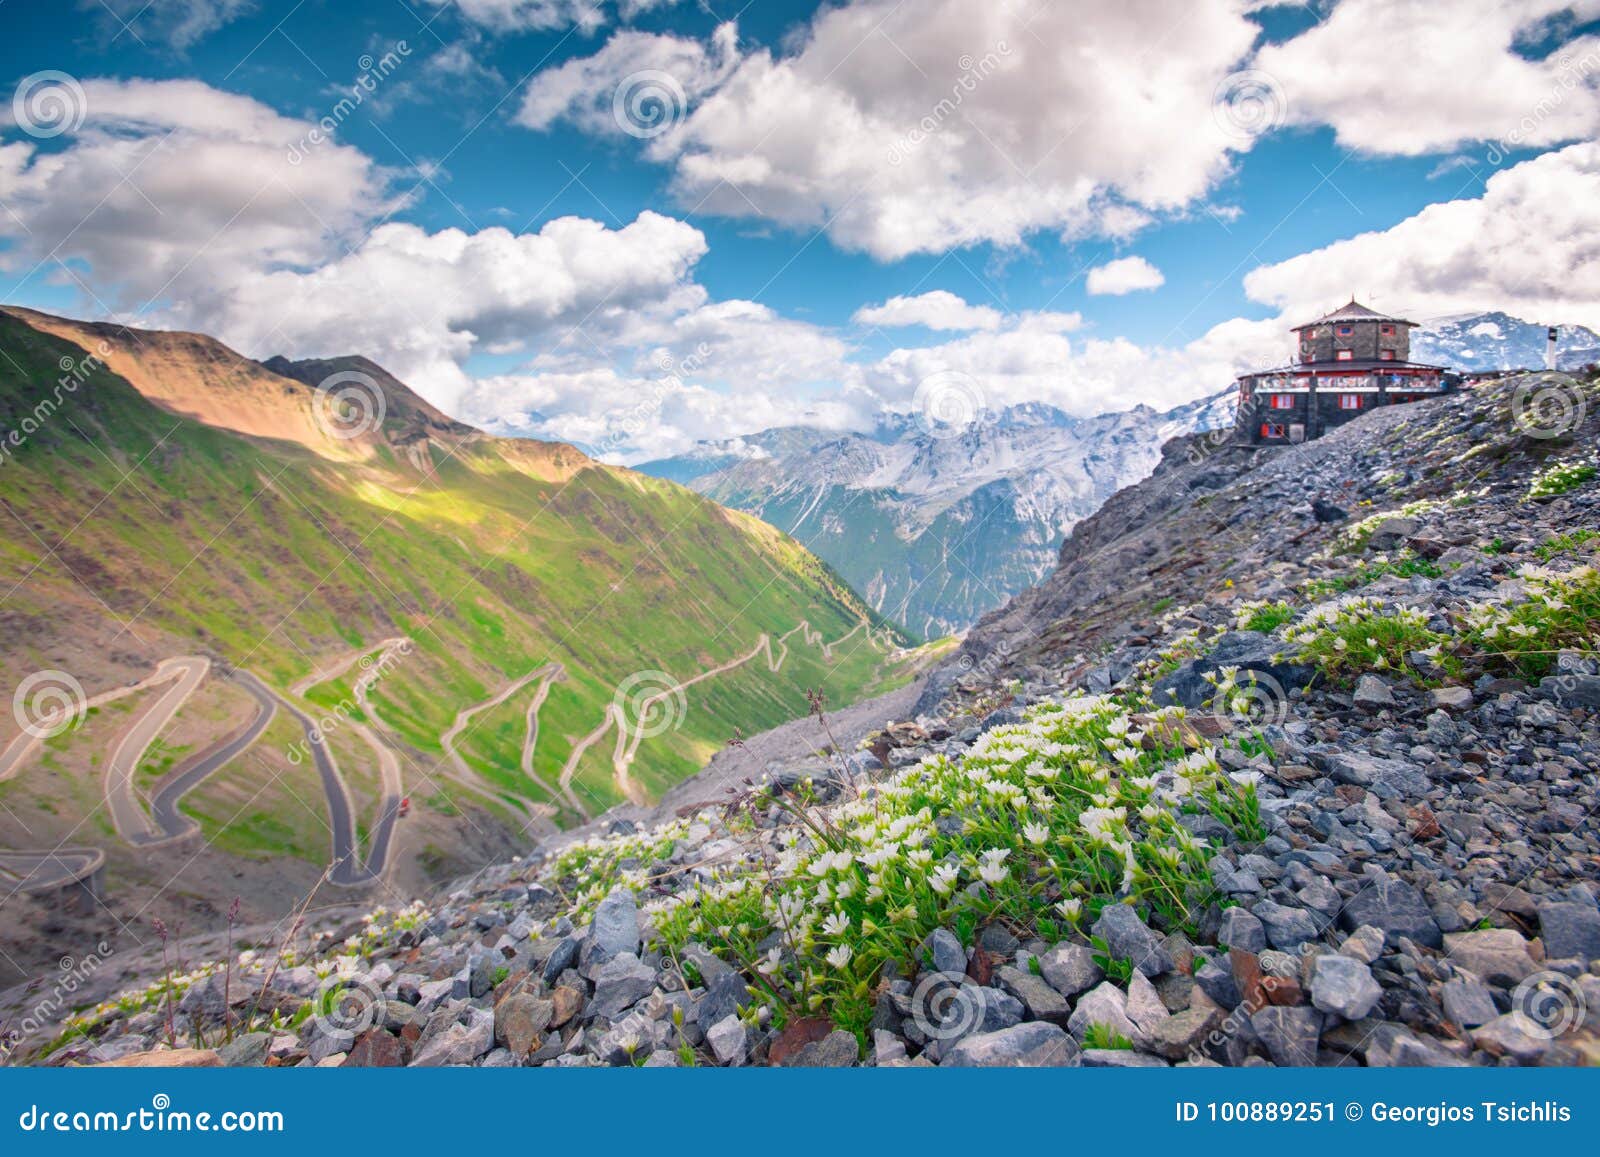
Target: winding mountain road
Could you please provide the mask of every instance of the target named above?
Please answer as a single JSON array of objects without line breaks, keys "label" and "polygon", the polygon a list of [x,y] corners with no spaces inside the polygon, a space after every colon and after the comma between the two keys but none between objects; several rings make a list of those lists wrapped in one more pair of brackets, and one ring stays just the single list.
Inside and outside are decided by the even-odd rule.
[{"label": "winding mountain road", "polygon": [[29,892],[49,890],[81,881],[91,876],[105,864],[104,852],[97,848],[61,848],[51,851],[0,850],[0,879],[10,883],[14,891]]},{"label": "winding mountain road", "polygon": [[[387,772],[378,823],[374,831],[367,859],[363,863],[359,858],[352,803],[349,792],[317,721],[297,704],[246,672],[240,672],[240,676],[274,699],[301,726],[320,778],[328,806],[332,847],[332,870],[328,882],[341,887],[359,887],[379,880],[387,870],[394,828],[399,817],[400,801],[397,761],[393,767],[394,782],[390,784]],[[378,743],[374,735],[369,742]]]},{"label": "winding mountain road", "polygon": [[[528,732],[525,737],[521,762],[522,770],[554,799],[556,792],[532,770],[533,749],[538,735],[538,712],[547,697],[551,683],[565,678],[565,669],[560,662],[550,662],[532,670],[526,675],[508,684],[493,697],[459,711],[451,725],[440,737],[440,744],[453,766],[455,780],[480,791],[486,789],[481,777],[470,766],[455,746],[455,741],[467,727],[472,718],[503,703],[533,680],[542,680],[527,711]],[[532,819],[547,820],[555,816],[555,809],[549,805],[517,800],[517,805],[524,809]],[[579,806],[580,814],[588,814]]]},{"label": "winding mountain road", "polygon": [[[74,718],[85,715],[89,710],[128,696],[165,682],[181,673],[181,659],[164,660],[157,665],[155,673],[142,680],[109,690],[85,699],[80,710],[74,713]],[[21,731],[0,753],[0,783],[11,778],[39,748],[47,735]],[[77,726],[70,720],[61,720],[62,726]]]},{"label": "winding mountain road", "polygon": [[198,824],[178,811],[179,801],[213,774],[252,746],[275,717],[277,704],[255,681],[239,680],[239,684],[257,700],[258,712],[237,737],[224,740],[195,756],[158,782],[151,798],[151,815],[167,839],[178,839],[198,830]]},{"label": "winding mountain road", "polygon": [[202,657],[183,656],[164,661],[161,666],[177,676],[176,683],[132,721],[112,748],[106,767],[104,782],[105,801],[118,835],[127,843],[136,846],[160,842],[171,835],[155,827],[141,803],[134,780],[137,769],[149,747],[202,682],[210,669],[210,660]]}]

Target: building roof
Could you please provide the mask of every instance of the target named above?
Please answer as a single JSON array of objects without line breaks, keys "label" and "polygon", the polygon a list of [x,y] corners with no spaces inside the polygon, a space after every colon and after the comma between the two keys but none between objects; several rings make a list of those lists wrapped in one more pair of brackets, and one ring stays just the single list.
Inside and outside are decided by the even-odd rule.
[{"label": "building roof", "polygon": [[1294,332],[1317,325],[1325,323],[1347,321],[1385,321],[1414,327],[1417,323],[1395,316],[1380,313],[1358,303],[1353,297],[1349,303],[1312,321],[1292,328]]}]

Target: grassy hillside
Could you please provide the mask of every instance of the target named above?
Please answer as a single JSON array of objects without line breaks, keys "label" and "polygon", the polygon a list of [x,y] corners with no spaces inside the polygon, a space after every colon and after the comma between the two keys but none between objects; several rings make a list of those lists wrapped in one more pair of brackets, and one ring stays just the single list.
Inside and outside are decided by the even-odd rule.
[{"label": "grassy hillside", "polygon": [[[549,790],[571,761],[571,794],[590,815],[623,798],[613,760],[617,729],[593,737],[628,679],[651,690],[669,689],[766,646],[767,652],[667,697],[668,726],[640,743],[627,772],[636,789],[651,795],[692,772],[738,729],[750,734],[805,712],[804,688],[820,687],[838,704],[887,688],[902,676],[889,650],[900,640],[822,562],[770,527],[670,483],[593,463],[569,448],[494,439],[448,422],[415,422],[416,406],[390,404],[391,421],[365,442],[321,443],[300,419],[273,424],[274,406],[304,414],[312,388],[190,335],[148,335],[0,312],[0,432],[32,429],[0,462],[0,516],[10,523],[0,542],[7,647],[0,674],[7,689],[62,655],[95,653],[94,669],[74,671],[91,695],[183,648],[251,672],[283,691],[338,657],[401,635],[414,641],[370,691],[375,720],[400,754],[406,789],[417,805],[449,820],[466,804],[522,825],[521,800],[577,813]],[[455,743],[473,778],[455,775],[440,740],[458,716],[549,662],[564,668],[540,709],[532,779],[521,768],[531,685],[472,718]],[[221,841],[238,853],[320,849],[290,813],[273,823],[256,820]],[[101,339],[111,350],[36,428],[32,418],[68,365]],[[227,776],[216,777],[185,804],[214,838],[228,827]],[[257,429],[282,429],[277,438],[212,425],[219,405],[206,391],[224,378]],[[335,749],[357,795],[375,797],[375,768],[361,766],[363,744],[340,740]],[[360,663],[305,696],[327,707],[352,694]],[[263,741],[293,742],[295,731],[281,717]]]}]

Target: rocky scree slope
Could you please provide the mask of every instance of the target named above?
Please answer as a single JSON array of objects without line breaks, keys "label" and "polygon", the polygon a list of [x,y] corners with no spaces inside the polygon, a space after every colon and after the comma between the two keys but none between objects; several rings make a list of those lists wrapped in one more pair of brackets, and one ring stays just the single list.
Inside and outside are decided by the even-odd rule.
[{"label": "rocky scree slope", "polygon": [[429,904],[321,930],[276,965],[261,956],[237,967],[230,1009],[221,966],[181,977],[168,1006],[163,981],[87,1012],[49,1055],[52,1063],[104,1063],[168,1045],[201,1046],[196,1063],[568,1065],[1572,1065],[1600,1061],[1600,840],[1593,814],[1600,759],[1599,495],[1592,458],[1600,428],[1595,382],[1560,384],[1580,421],[1529,428],[1525,381],[1374,414],[1314,444],[1260,453],[1192,443],[1171,448],[1162,469],[1078,528],[1050,582],[992,618],[909,718],[819,765],[768,769],[720,807],[702,807],[648,832],[615,820],[549,856],[493,868]]}]

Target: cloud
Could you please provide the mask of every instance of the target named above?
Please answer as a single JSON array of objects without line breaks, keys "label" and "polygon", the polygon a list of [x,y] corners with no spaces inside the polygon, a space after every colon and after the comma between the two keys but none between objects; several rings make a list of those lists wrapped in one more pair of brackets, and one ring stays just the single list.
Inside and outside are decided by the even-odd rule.
[{"label": "cloud", "polygon": [[1142,257],[1128,256],[1090,269],[1087,276],[1086,288],[1089,295],[1123,295],[1137,291],[1154,289],[1164,284],[1165,279],[1159,269]]},{"label": "cloud", "polygon": [[574,58],[557,67],[539,71],[528,84],[514,119],[529,129],[545,130],[564,120],[596,135],[653,137],[673,128],[686,112],[688,103],[713,88],[728,75],[736,56],[736,28],[730,22],[716,29],[709,49],[698,41],[626,30],[618,32],[593,56]]},{"label": "cloud", "polygon": [[693,41],[664,37],[629,42],[566,65],[530,95],[521,119],[537,128],[568,114],[605,130],[601,111],[620,71],[619,57],[653,58],[683,85],[690,109],[666,131],[651,135],[646,155],[673,168],[673,189],[686,205],[733,217],[758,217],[796,228],[824,229],[837,244],[888,259],[987,242],[1013,247],[1037,230],[1124,236],[1202,196],[1230,170],[1232,154],[1251,146],[1212,113],[1213,93],[1249,50],[1258,31],[1243,0],[1198,0],[1180,7],[1152,0],[1088,7],[1033,0],[931,0],[911,6],[891,0],[858,0],[819,12],[791,51],[749,51],[703,94],[687,92],[705,76]]},{"label": "cloud", "polygon": [[702,233],[683,222],[647,211],[621,229],[573,216],[549,221],[536,233],[515,234],[498,227],[470,233],[455,228],[432,232],[408,223],[381,224],[355,251],[310,271],[280,270],[243,279],[223,297],[211,321],[226,340],[259,357],[278,349],[293,356],[325,356],[334,352],[362,351],[420,389],[434,403],[455,413],[472,384],[462,365],[473,353],[520,344],[537,345],[547,367],[603,362],[662,319],[693,314],[704,302],[704,292],[689,278],[693,266],[707,249]]},{"label": "cloud", "polygon": [[605,26],[613,17],[626,23],[645,11],[672,6],[679,0],[618,0],[612,5],[603,0],[426,0],[437,7],[456,7],[465,19],[497,33],[507,33],[572,28],[586,34]]},{"label": "cloud", "polygon": [[991,307],[971,305],[955,294],[940,289],[914,296],[896,296],[879,305],[861,307],[851,318],[856,324],[890,327],[920,326],[939,331],[995,330],[1001,326],[1002,314]]},{"label": "cloud", "polygon": [[[82,117],[78,127],[56,137],[48,151],[26,135],[0,146],[0,179],[9,212],[0,216],[0,237],[9,242],[0,262],[10,272],[25,274],[37,263],[47,277],[78,284],[84,266],[91,270],[96,304],[100,309],[143,310],[174,302],[195,318],[204,318],[220,291],[256,270],[320,265],[361,235],[369,221],[402,205],[387,192],[388,175],[361,151],[330,141],[307,147],[313,124],[280,115],[254,100],[214,89],[198,81],[87,80],[77,95],[63,87],[58,95],[75,106],[65,124]],[[0,109],[0,125],[13,123],[10,103]],[[288,159],[299,148],[306,160],[297,166]]]},{"label": "cloud", "polygon": [[126,35],[133,43],[157,41],[181,52],[218,29],[252,11],[256,6],[253,0],[80,0],[78,7],[92,15],[102,36],[109,40],[119,40]]},{"label": "cloud", "polygon": [[[1530,49],[1564,17],[1583,22],[1600,18],[1600,2],[1589,0],[1342,0],[1325,20],[1287,43],[1263,47],[1253,64],[1282,85],[1290,122],[1333,125],[1343,145],[1372,153],[1414,155],[1447,151],[1475,141],[1499,141],[1510,147],[1547,146],[1593,136],[1600,127],[1600,36],[1569,40],[1557,52],[1541,57]],[[1372,51],[1352,50],[1355,45],[1373,45]]]},{"label": "cloud", "polygon": [[1435,203],[1387,230],[1364,233],[1250,272],[1243,281],[1250,298],[1281,308],[1296,321],[1317,315],[1345,300],[1354,285],[1373,298],[1367,304],[1422,317],[1496,308],[1530,320],[1600,326],[1600,144],[1588,141],[1534,158],[1490,176],[1481,197]]}]

